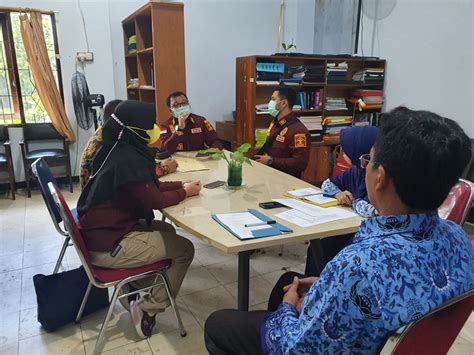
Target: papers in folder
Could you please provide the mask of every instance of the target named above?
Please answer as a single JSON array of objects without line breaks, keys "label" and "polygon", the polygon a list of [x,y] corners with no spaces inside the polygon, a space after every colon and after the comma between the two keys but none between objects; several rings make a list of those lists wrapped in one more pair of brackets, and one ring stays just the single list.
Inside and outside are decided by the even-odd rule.
[{"label": "papers in folder", "polygon": [[354,213],[337,207],[322,208],[308,203],[293,199],[273,199],[273,200],[293,209],[274,215],[277,217],[302,227],[307,227],[328,222],[358,216]]},{"label": "papers in folder", "polygon": [[202,162],[193,158],[183,157],[177,157],[175,158],[178,163],[178,168],[177,170],[181,172],[189,172],[196,171],[209,170],[209,168],[205,166]]},{"label": "papers in folder", "polygon": [[292,190],[287,192],[287,196],[290,197],[302,200],[306,202],[312,203],[322,207],[327,207],[336,206],[338,203],[335,198],[323,196],[322,192],[317,190],[313,188],[303,188],[305,189]]},{"label": "papers in folder", "polygon": [[269,228],[269,225],[256,226],[250,227],[245,227],[246,224],[250,224],[259,223],[263,221],[257,217],[249,212],[238,212],[236,213],[232,213],[216,214],[214,218],[217,218],[221,224],[225,225],[230,231],[240,239],[252,239],[256,237],[252,233],[253,230],[265,229]]}]

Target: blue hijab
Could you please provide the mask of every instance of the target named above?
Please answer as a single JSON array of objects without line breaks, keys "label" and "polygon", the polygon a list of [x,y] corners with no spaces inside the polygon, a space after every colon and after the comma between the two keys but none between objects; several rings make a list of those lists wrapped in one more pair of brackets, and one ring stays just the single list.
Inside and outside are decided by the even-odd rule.
[{"label": "blue hijab", "polygon": [[365,171],[360,166],[359,157],[364,154],[368,154],[375,142],[378,132],[378,128],[371,126],[354,126],[342,130],[340,134],[340,140],[342,151],[352,160],[352,167],[335,177],[331,177],[330,180],[343,191],[347,190],[352,193],[354,199],[363,199],[368,201],[367,192],[365,182]]}]

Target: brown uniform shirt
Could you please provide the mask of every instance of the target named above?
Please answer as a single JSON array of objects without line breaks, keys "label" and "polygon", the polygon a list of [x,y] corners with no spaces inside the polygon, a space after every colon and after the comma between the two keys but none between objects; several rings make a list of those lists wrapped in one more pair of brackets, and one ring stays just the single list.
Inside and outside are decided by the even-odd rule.
[{"label": "brown uniform shirt", "polygon": [[278,128],[286,124],[287,120],[294,119],[297,121],[283,129],[273,142],[271,146],[266,149],[265,153],[272,157],[273,161],[271,165],[274,168],[291,175],[300,178],[308,163],[309,159],[310,142],[309,133],[306,127],[295,117],[293,113],[283,117],[278,117],[278,119],[274,119],[270,125],[268,132],[267,139],[272,136]]},{"label": "brown uniform shirt", "polygon": [[184,131],[177,131],[175,128],[177,124],[177,119],[171,117],[164,123],[160,127],[161,133],[160,138],[161,144],[161,148],[171,153],[178,151],[192,151],[205,149],[207,147],[223,149],[222,142],[218,139],[217,134],[210,122],[203,117],[191,113],[189,117],[187,118]]}]

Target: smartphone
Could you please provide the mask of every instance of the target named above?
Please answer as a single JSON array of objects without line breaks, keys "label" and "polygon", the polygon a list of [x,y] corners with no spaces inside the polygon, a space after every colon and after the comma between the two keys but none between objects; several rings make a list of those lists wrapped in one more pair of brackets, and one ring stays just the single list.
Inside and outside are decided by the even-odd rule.
[{"label": "smartphone", "polygon": [[204,185],[203,186],[203,187],[209,189],[213,189],[224,185],[226,183],[223,181],[218,180]]},{"label": "smartphone", "polygon": [[259,206],[264,209],[271,209],[275,208],[284,207],[284,205],[278,202],[272,201],[268,202],[265,202],[259,203]]}]

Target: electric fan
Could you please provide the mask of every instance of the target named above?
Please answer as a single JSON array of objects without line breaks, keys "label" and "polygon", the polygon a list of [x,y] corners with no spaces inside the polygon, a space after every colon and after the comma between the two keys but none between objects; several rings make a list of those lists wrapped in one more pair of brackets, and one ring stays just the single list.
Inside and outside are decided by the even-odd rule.
[{"label": "electric fan", "polygon": [[[96,130],[98,127],[98,116],[95,107],[97,107],[101,112],[104,105],[105,100],[103,95],[99,94],[90,94],[86,79],[83,73],[77,71],[73,74],[71,83],[73,103],[77,122],[80,127],[85,130],[89,130],[93,123]],[[99,120],[102,121],[102,115],[99,115]]]}]

